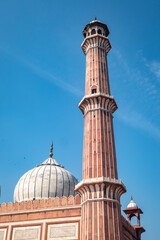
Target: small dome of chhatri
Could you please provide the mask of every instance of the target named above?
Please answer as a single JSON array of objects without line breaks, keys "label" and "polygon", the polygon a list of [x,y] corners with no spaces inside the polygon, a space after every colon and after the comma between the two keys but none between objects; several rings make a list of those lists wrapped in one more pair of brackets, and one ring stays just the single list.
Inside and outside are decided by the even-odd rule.
[{"label": "small dome of chhatri", "polygon": [[129,204],[127,205],[127,209],[130,208],[137,208],[137,204],[133,201],[133,199],[131,195],[131,200]]},{"label": "small dome of chhatri", "polygon": [[51,197],[52,198],[65,196],[67,197],[71,195],[75,196],[75,186],[78,182],[76,178],[62,166],[58,164],[56,160],[52,158],[53,154],[52,152],[53,148],[53,144],[52,142],[51,148],[50,157],[47,159],[41,164],[30,170],[21,177],[16,186],[14,192],[14,202],[18,202],[31,200],[38,199],[46,199]]}]

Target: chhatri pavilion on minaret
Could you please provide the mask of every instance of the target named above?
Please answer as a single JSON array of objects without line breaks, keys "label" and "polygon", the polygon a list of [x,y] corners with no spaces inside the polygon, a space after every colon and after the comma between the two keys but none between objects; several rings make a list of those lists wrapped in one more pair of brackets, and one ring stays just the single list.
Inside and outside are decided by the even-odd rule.
[{"label": "chhatri pavilion on minaret", "polygon": [[[2,203],[0,206],[0,240],[86,240],[141,240],[141,234],[145,231],[140,222],[140,216],[143,212],[136,204],[132,198],[124,212],[127,216],[126,220],[121,214],[120,196],[126,192],[126,188],[118,176],[113,125],[113,114],[117,109],[117,105],[110,91],[109,77],[108,73],[107,54],[111,49],[111,45],[108,38],[109,32],[107,25],[99,21],[95,17],[95,20],[86,25],[83,31],[84,39],[82,45],[82,49],[86,57],[86,68],[85,95],[79,104],[79,107],[83,114],[84,120],[83,170],[83,174],[82,181],[78,183],[76,178],[56,161],[53,157],[53,142],[51,145],[49,157],[39,165],[30,170],[22,176],[15,187],[14,196],[14,203]],[[137,225],[132,225],[132,217],[137,217]]]}]

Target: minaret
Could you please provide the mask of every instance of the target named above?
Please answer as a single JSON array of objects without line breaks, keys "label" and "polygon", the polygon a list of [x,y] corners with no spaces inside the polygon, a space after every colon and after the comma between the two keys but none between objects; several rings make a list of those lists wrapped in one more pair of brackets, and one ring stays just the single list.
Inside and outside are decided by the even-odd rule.
[{"label": "minaret", "polygon": [[110,91],[108,71],[107,60],[107,55],[111,48],[111,46],[108,38],[109,32],[107,25],[95,20],[86,25],[83,31],[84,39],[82,45],[82,49],[86,57],[86,69],[85,96],[81,101],[79,106],[84,116],[84,135],[83,158],[83,180],[76,186],[76,190],[81,196],[82,211],[81,226],[81,240],[89,240],[93,239],[100,240],[122,240],[121,221],[121,212],[120,197],[126,190],[122,182],[118,178],[116,157],[114,137],[113,126],[113,117],[112,115],[117,108],[117,105],[114,99],[111,95]]}]

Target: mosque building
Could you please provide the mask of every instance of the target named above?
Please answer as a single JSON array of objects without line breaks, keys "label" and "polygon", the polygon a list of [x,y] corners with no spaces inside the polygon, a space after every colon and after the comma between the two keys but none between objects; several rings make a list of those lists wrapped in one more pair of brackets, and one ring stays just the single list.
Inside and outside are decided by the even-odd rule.
[{"label": "mosque building", "polygon": [[[2,203],[0,206],[0,240],[141,240],[141,234],[145,231],[140,222],[140,216],[143,212],[132,199],[124,211],[127,217],[125,219],[121,213],[120,196],[126,192],[126,188],[122,181],[118,179],[118,174],[115,147],[113,125],[113,114],[117,109],[117,105],[110,91],[107,61],[107,54],[111,49],[111,45],[108,38],[109,32],[107,25],[95,19],[95,20],[86,25],[83,31],[84,40],[81,46],[83,51],[86,56],[86,68],[85,95],[79,104],[79,107],[82,112],[84,119],[84,135],[83,158],[83,174],[82,181],[78,182],[76,178],[62,166],[53,158],[53,142],[51,145],[49,157],[44,162],[30,170],[21,177],[16,186],[14,192],[14,203]],[[137,222],[136,226],[131,224],[132,217],[137,217]]]}]

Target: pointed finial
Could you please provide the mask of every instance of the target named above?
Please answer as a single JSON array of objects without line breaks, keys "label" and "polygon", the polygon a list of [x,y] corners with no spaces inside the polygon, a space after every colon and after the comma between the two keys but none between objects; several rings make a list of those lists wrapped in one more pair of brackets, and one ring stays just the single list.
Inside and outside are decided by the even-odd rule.
[{"label": "pointed finial", "polygon": [[49,154],[52,159],[53,153],[53,142],[52,140],[50,150],[50,154]]},{"label": "pointed finial", "polygon": [[96,16],[95,15],[95,20],[97,20]]},{"label": "pointed finial", "polygon": [[131,196],[131,200],[133,200],[132,194]]}]

